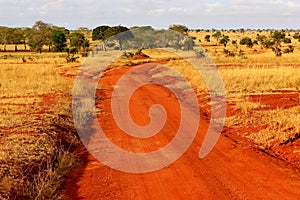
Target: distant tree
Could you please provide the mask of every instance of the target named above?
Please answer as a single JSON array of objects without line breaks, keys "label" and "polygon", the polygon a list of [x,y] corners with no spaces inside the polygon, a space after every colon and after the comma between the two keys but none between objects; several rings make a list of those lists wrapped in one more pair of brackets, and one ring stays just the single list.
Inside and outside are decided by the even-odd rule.
[{"label": "distant tree", "polygon": [[280,47],[281,47],[281,42],[283,42],[285,38],[285,33],[282,31],[278,31],[276,30],[275,32],[271,33],[271,37],[274,43],[273,47],[273,51],[274,51],[276,56],[280,56],[282,55]]},{"label": "distant tree", "polygon": [[119,49],[121,50],[123,49],[122,45],[124,40],[127,40],[133,38],[134,36],[130,30],[126,27],[120,25],[118,26],[111,27],[104,25],[103,26],[99,26],[94,29],[93,30],[92,35],[92,39],[95,40],[101,40],[103,45],[103,49],[106,50],[106,46],[108,41],[108,39],[115,40],[119,43]]},{"label": "distant tree", "polygon": [[22,29],[18,28],[10,28],[9,33],[10,39],[9,37],[9,42],[10,44],[14,44],[15,46],[15,52],[19,51],[18,50],[18,49],[17,45],[20,44],[24,43],[25,38],[24,37]]},{"label": "distant tree", "polygon": [[193,50],[194,45],[195,47],[195,43],[193,39],[194,38],[188,37],[184,42],[183,47],[184,45],[184,50],[191,51],[189,50]]},{"label": "distant tree", "polygon": [[237,40],[232,40],[232,45],[234,45],[237,49],[238,47]]},{"label": "distant tree", "polygon": [[289,38],[284,38],[283,41],[284,43],[288,44],[292,43],[291,39]]},{"label": "distant tree", "polygon": [[71,33],[69,37],[70,41],[71,53],[78,53],[78,52],[82,47],[85,52],[88,46],[89,48],[89,42],[86,38],[85,40],[85,35],[82,33],[78,32],[75,32]]},{"label": "distant tree", "polygon": [[223,37],[220,41],[220,43],[224,45],[224,47],[226,47],[228,42],[230,41],[229,36],[223,36]]},{"label": "distant tree", "polygon": [[112,27],[105,25],[101,25],[103,26],[99,26],[93,29],[92,34],[92,39],[93,41],[97,40],[102,41],[102,48],[105,52],[106,51],[107,39],[108,39],[106,35],[108,35],[105,32]]},{"label": "distant tree", "polygon": [[206,40],[204,41],[210,42],[210,38],[211,36],[210,35],[206,35],[204,39]]},{"label": "distant tree", "polygon": [[57,52],[61,52],[65,50],[63,49],[65,49],[67,45],[66,44],[66,37],[64,32],[60,30],[55,30],[52,35],[52,38],[51,39],[54,46],[54,51]]},{"label": "distant tree", "polygon": [[252,48],[253,47],[253,43],[251,38],[247,37],[245,37],[241,39],[240,42],[241,45],[248,45],[246,46]]},{"label": "distant tree", "polygon": [[264,47],[265,47],[264,43],[267,39],[267,36],[263,35],[257,34],[256,40],[260,43],[261,47],[262,50],[263,48]]},{"label": "distant tree", "polygon": [[52,42],[52,40],[51,40],[53,32],[53,26],[50,24],[45,23],[41,21],[37,21],[32,28],[30,34],[29,44],[31,48],[31,49],[39,51],[41,54],[43,46],[46,45],[48,46],[48,50],[50,53]]},{"label": "distant tree", "polygon": [[183,44],[183,42],[186,36],[183,34],[179,32],[175,31],[171,29],[168,29],[165,34],[166,39],[168,42],[169,46],[175,48],[173,49],[178,50],[182,48]]},{"label": "distant tree", "polygon": [[219,43],[219,39],[221,38],[222,34],[220,31],[215,32],[212,36],[213,37],[217,40],[217,43]]},{"label": "distant tree", "polygon": [[122,50],[123,50],[122,43],[123,45],[123,41],[128,40],[134,38],[134,36],[130,30],[126,27],[119,25],[120,26],[116,26],[112,27],[105,31],[105,38],[108,39],[110,38],[115,40],[118,41],[119,45],[119,49]]},{"label": "distant tree", "polygon": [[24,49],[27,50],[27,41],[30,40],[31,28],[25,28],[22,30],[24,39],[23,43],[24,45]]},{"label": "distant tree", "polygon": [[9,42],[9,30],[11,30],[7,27],[5,27],[1,26],[0,29],[0,42],[3,46],[3,51],[6,52],[6,46]]},{"label": "distant tree", "polygon": [[[131,29],[131,33],[132,32],[134,36],[133,43],[133,47],[137,49],[142,48],[151,48],[165,46],[167,42],[165,39],[164,31],[158,31],[154,30],[151,26],[143,26],[139,27],[136,27]],[[159,43],[156,42],[159,41]]]},{"label": "distant tree", "polygon": [[263,41],[262,43],[263,47],[267,49],[272,47],[274,44],[273,40],[270,38],[266,37]]},{"label": "distant tree", "polygon": [[293,53],[294,51],[294,46],[293,45],[289,45],[288,48],[284,49],[284,53]]},{"label": "distant tree", "polygon": [[298,32],[294,34],[293,38],[296,39],[300,39],[300,32],[299,34]]},{"label": "distant tree", "polygon": [[92,32],[92,39],[93,41],[98,40],[104,40],[105,38],[105,31],[107,31],[110,27],[111,26],[103,25],[101,26],[99,26],[93,29]]},{"label": "distant tree", "polygon": [[176,31],[182,34],[187,35],[188,30],[189,30],[186,26],[182,25],[174,25],[176,24],[169,26],[170,31],[171,30]]},{"label": "distant tree", "polygon": [[83,52],[84,52],[84,56],[87,56],[87,53],[90,46],[89,40],[85,39],[84,40],[82,44]]}]

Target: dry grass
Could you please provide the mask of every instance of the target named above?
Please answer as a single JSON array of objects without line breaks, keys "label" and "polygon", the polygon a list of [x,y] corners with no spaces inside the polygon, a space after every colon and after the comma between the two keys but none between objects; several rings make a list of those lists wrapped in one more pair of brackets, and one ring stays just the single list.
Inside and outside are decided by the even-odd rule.
[{"label": "dry grass", "polygon": [[[196,37],[202,41],[197,44],[201,44],[219,67],[219,71],[223,79],[227,94],[227,100],[231,103],[235,105],[234,108],[243,111],[241,115],[231,117],[227,118],[227,126],[241,130],[240,135],[245,136],[263,148],[271,148],[287,142],[294,139],[300,128],[299,115],[299,107],[289,108],[291,109],[258,110],[265,106],[263,104],[250,102],[247,98],[248,94],[269,93],[273,90],[288,89],[288,90],[299,91],[300,82],[300,78],[298,74],[300,74],[300,42],[292,38],[294,32],[286,31],[286,36],[292,39],[292,44],[295,49],[293,54],[283,54],[282,57],[275,57],[274,52],[269,49],[262,49],[260,45],[255,45],[251,48],[239,45],[236,47],[230,43],[234,39],[239,44],[240,39],[247,36],[253,39],[256,39],[257,34],[269,36],[271,31],[256,32],[258,31],[247,31],[244,33],[223,31],[222,34],[229,36],[231,40],[225,48],[237,54],[240,50],[244,50],[244,56],[226,57],[223,52],[224,45],[217,45],[217,40],[211,36],[211,42],[205,42],[204,35],[212,35],[213,31],[207,32],[203,31],[201,32],[192,32],[189,34]],[[282,50],[291,44],[282,44]],[[249,128],[255,131],[244,133]],[[256,134],[255,130],[259,130]]]},{"label": "dry grass", "polygon": [[51,93],[60,93],[68,90],[69,92],[72,86],[71,81],[61,76],[57,76],[57,74],[61,69],[54,66],[59,66],[58,63],[62,63],[64,59],[59,57],[58,55],[54,57],[47,54],[45,54],[45,58],[39,58],[37,61],[22,63],[22,61],[14,57],[0,62],[0,76],[1,82],[0,91],[1,97],[11,97],[30,96],[34,96]]},{"label": "dry grass", "polygon": [[257,132],[247,132],[242,134],[263,148],[272,148],[277,146],[283,144],[290,142],[292,138],[295,138],[296,134],[299,134],[300,130],[300,107],[298,106],[293,108],[287,109],[279,109],[264,111],[258,111],[252,110],[250,114],[250,112],[245,112],[238,116],[233,116],[226,119],[227,126],[240,128],[243,127],[250,128],[257,131],[257,127],[267,127]]},{"label": "dry grass", "polygon": [[[13,199],[58,199],[62,198],[59,192],[64,178],[68,172],[77,162],[77,158],[69,152],[69,148],[78,145],[70,109],[73,79],[65,77],[58,74],[76,75],[78,63],[66,63],[65,54],[16,52],[18,53],[0,53],[0,186],[0,198]],[[249,94],[265,92],[280,89],[291,89],[299,91],[300,81],[298,74],[300,74],[299,67],[291,67],[290,64],[300,64],[300,46],[298,41],[292,40],[296,46],[294,54],[284,54],[281,58],[276,58],[271,50],[266,50],[257,45],[252,48],[242,47],[235,48],[231,43],[226,48],[236,53],[241,49],[245,52],[245,56],[239,57],[226,57],[223,52],[223,45],[215,45],[216,41],[212,37],[212,42],[204,42],[204,36],[213,32],[190,33],[203,41],[201,43],[218,66],[220,74],[224,82],[229,102],[235,104],[235,109],[242,110],[242,114],[238,116],[232,116],[227,119],[227,126],[234,128],[246,128],[267,127],[257,132],[242,132],[241,134],[259,145],[269,148],[288,142],[299,133],[300,125],[299,119],[300,107],[267,111],[255,110],[264,106],[260,104],[251,102],[246,98]],[[150,59],[135,60],[119,57],[123,53],[119,51],[109,52],[99,52],[99,56],[108,63],[114,58],[119,58],[109,67],[117,68],[127,66],[132,66],[148,62],[167,62],[167,65],[181,73],[199,93],[207,93],[207,88],[197,70],[189,63],[178,55],[162,49],[156,50],[143,50],[145,54],[149,55]],[[243,34],[241,33],[223,32],[232,39],[240,40],[244,36],[256,37],[257,32],[250,31]],[[99,79],[97,69],[90,72],[87,68],[87,74]],[[153,78],[160,78],[172,74],[161,72]],[[90,113],[83,113],[82,119],[88,120]],[[91,104],[89,98],[80,103]],[[22,60],[23,56],[27,60],[24,64]],[[173,87],[183,87],[179,83]],[[7,49],[14,48],[9,45]],[[264,31],[265,35],[270,34]]]},{"label": "dry grass", "polygon": [[224,82],[226,90],[229,94],[233,92],[241,92],[245,93],[245,91],[250,93],[266,91],[272,90],[285,89],[297,90],[300,85],[300,77],[296,75],[300,73],[300,67],[289,67],[253,68],[246,67],[244,68],[222,68],[219,70]]},{"label": "dry grass", "polygon": [[59,190],[62,186],[63,181],[70,169],[78,163],[77,157],[64,149],[58,149],[57,139],[45,134],[33,135],[28,135],[24,134],[18,135],[13,134],[2,137],[3,144],[0,149],[1,154],[0,159],[1,170],[0,189],[0,198],[17,199],[57,199],[61,197]]},{"label": "dry grass", "polygon": [[67,69],[72,69],[77,63],[67,64],[62,54],[45,53],[41,54],[29,53],[25,55],[26,63],[22,62],[23,53],[14,53],[5,59],[1,59],[4,53],[0,53],[0,60],[0,143],[0,199],[58,199],[62,197],[59,191],[61,188],[64,179],[72,167],[78,163],[77,157],[68,151],[74,146],[78,145],[70,109],[73,80],[59,75]]},{"label": "dry grass", "polygon": [[[220,54],[212,57],[216,64],[226,66],[219,68],[219,72],[223,80],[225,86],[228,102],[234,105],[234,109],[243,111],[241,115],[227,118],[227,126],[234,128],[249,127],[255,130],[260,127],[266,127],[257,133],[253,132],[241,133],[239,134],[246,136],[251,140],[262,147],[269,148],[287,142],[298,133],[300,128],[299,117],[299,108],[281,109],[268,111],[258,110],[266,106],[262,104],[252,102],[246,97],[250,94],[269,93],[273,90],[288,90],[299,91],[300,81],[300,67],[299,52],[297,51],[293,54],[287,54],[277,58],[272,51],[268,50],[262,54],[256,54],[252,53],[247,55],[247,58],[235,57],[226,57]],[[207,93],[207,88],[204,83],[202,78],[196,70],[185,60],[177,57],[166,51],[160,51],[158,55],[153,52],[148,51],[148,55],[155,54],[157,60],[160,56],[163,59],[172,56],[174,57],[166,65],[171,67],[183,75],[199,93]],[[153,78],[162,78],[166,76],[178,76],[173,73],[164,71],[153,76]]]}]

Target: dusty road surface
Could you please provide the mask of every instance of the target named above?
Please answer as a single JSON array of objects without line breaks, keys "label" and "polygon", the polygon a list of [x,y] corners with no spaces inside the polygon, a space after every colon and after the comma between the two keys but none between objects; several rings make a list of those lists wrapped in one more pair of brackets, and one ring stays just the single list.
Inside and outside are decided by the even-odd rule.
[{"label": "dusty road surface", "polygon": [[[256,149],[245,141],[237,141],[221,135],[218,142],[211,153],[203,159],[199,159],[198,154],[209,124],[207,119],[202,115],[195,140],[186,152],[174,163],[158,171],[140,174],[127,173],[115,170],[101,163],[84,149],[82,153],[83,164],[72,171],[70,177],[67,181],[65,195],[70,199],[107,199],[114,200],[118,199],[151,200],[159,199],[186,200],[193,199],[197,200],[204,199],[274,199],[286,200],[300,199],[300,176],[299,171],[296,167],[276,158],[270,156]],[[122,74],[131,68],[124,68],[108,72],[101,80],[100,84],[105,86],[105,90],[97,91],[97,95],[101,100],[96,103],[103,111],[97,120],[111,141],[122,148],[135,152],[150,152],[162,147],[169,143],[177,132],[180,120],[180,109],[177,99],[169,90],[157,85],[146,85],[137,90],[131,98],[130,109],[132,118],[138,125],[147,125],[149,121],[148,112],[149,106],[157,103],[163,105],[167,112],[168,119],[164,128],[160,133],[148,139],[137,139],[124,134],[116,125],[112,116],[110,96],[111,98],[113,87]]]}]

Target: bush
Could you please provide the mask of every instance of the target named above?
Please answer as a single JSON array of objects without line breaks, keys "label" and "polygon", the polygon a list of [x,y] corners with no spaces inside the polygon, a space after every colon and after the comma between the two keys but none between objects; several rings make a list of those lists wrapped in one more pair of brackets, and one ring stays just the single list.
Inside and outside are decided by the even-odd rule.
[{"label": "bush", "polygon": [[188,50],[193,50],[194,45],[195,47],[195,43],[193,39],[193,38],[190,37],[188,38],[184,41],[184,50],[190,51]]},{"label": "bush", "polygon": [[202,58],[206,57],[206,52],[203,50],[198,50],[200,51],[195,51],[196,55],[198,58]]},{"label": "bush", "polygon": [[293,37],[295,39],[299,39],[300,41],[300,33],[295,33]]},{"label": "bush", "polygon": [[252,39],[248,37],[245,37],[241,39],[240,44],[242,45],[246,45],[251,48],[252,48],[254,44],[253,45]]},{"label": "bush", "polygon": [[284,49],[284,51],[282,52],[287,53],[293,53],[294,51],[294,47],[291,45],[289,45],[288,48]]},{"label": "bush", "polygon": [[289,38],[284,38],[283,42],[289,44],[291,43],[291,39]]},{"label": "bush", "polygon": [[235,53],[230,51],[226,49],[223,49],[223,53],[227,56],[225,57],[234,57],[237,55]]}]

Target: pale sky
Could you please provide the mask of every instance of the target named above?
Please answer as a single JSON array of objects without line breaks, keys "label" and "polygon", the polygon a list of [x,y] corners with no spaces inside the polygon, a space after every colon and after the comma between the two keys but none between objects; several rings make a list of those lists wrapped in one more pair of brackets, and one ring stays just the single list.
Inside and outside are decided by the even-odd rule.
[{"label": "pale sky", "polygon": [[300,0],[81,0],[0,0],[0,26],[19,27],[32,27],[35,21],[39,20],[59,26],[63,26],[69,29],[76,29],[79,27],[87,27],[91,29],[104,24],[111,25],[123,25],[129,27],[135,25],[150,25],[156,28],[168,28],[169,25],[176,24],[183,24],[192,29],[210,29],[251,28],[300,29]]}]

